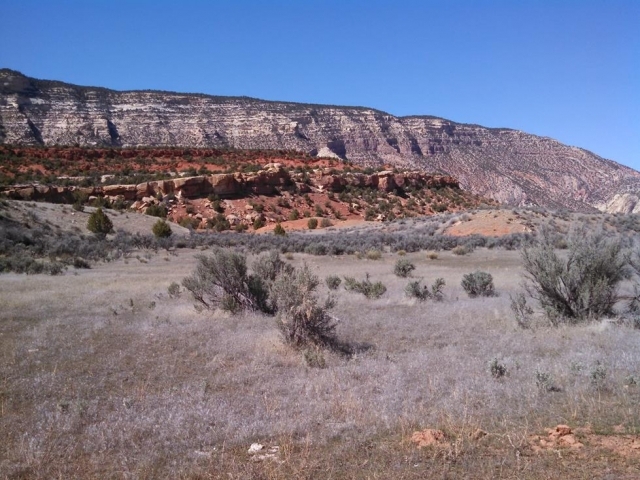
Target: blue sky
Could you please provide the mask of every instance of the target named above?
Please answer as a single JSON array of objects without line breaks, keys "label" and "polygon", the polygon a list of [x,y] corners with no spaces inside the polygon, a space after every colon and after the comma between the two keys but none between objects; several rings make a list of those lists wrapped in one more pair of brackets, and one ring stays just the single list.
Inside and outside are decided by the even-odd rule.
[{"label": "blue sky", "polygon": [[640,0],[532,0],[334,1],[236,0],[200,1],[94,0],[72,1],[0,0],[0,66],[19,70],[30,76],[119,89],[155,89],[227,95],[245,95],[264,99],[375,107],[396,115],[424,114],[493,127],[508,127],[554,138],[640,170]]}]

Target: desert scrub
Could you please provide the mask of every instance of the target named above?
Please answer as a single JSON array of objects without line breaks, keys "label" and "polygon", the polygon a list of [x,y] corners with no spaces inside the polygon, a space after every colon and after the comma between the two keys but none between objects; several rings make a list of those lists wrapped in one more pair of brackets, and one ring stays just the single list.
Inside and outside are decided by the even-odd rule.
[{"label": "desert scrub", "polygon": [[249,275],[247,271],[246,256],[236,252],[219,249],[209,256],[198,255],[196,269],[193,274],[183,279],[182,284],[192,295],[200,309],[207,309],[211,310],[217,308],[234,313],[244,309],[274,313],[268,302],[268,294],[267,287],[263,279],[257,275]]},{"label": "desert scrub", "polygon": [[320,225],[321,228],[327,228],[333,226],[333,224],[330,220],[329,218],[322,218]]},{"label": "desert scrub", "polygon": [[420,280],[413,281],[409,282],[405,288],[405,295],[410,298],[415,298],[420,301],[425,301],[429,299],[432,299],[436,301],[442,301],[444,298],[443,289],[446,284],[444,278],[437,278],[431,286],[430,289],[427,285],[422,285]]},{"label": "desert scrub", "polygon": [[341,284],[341,280],[339,276],[330,275],[325,278],[325,282],[327,286],[330,290],[337,290]]},{"label": "desert scrub", "polygon": [[399,259],[396,263],[394,267],[394,272],[396,276],[403,278],[410,276],[412,271],[416,269],[415,265],[408,260],[403,258],[404,259]]},{"label": "desert scrub", "polygon": [[506,376],[508,371],[506,366],[502,363],[495,357],[489,365],[489,371],[492,377],[496,379],[500,379]]},{"label": "desert scrub", "polygon": [[382,255],[381,251],[377,249],[370,249],[366,251],[365,255],[367,259],[372,260],[377,260],[381,259]]},{"label": "desert scrub", "polygon": [[257,217],[254,221],[252,226],[254,230],[257,230],[265,226],[265,221],[261,218],[263,217]]},{"label": "desert scrub", "polygon": [[153,205],[148,206],[145,212],[146,215],[158,217],[162,218],[166,218],[167,214],[167,210],[164,206],[160,205],[153,204]]},{"label": "desert scrub", "polygon": [[289,264],[282,260],[278,252],[274,250],[262,254],[255,260],[252,266],[252,271],[265,282],[271,282],[275,281],[276,277],[283,272],[288,275],[293,272],[293,267]]},{"label": "desert scrub", "polygon": [[175,282],[172,282],[167,289],[168,294],[170,298],[177,298],[179,297],[181,293],[181,289],[179,284]]},{"label": "desert scrub", "polygon": [[366,297],[370,299],[376,299],[381,297],[387,290],[386,286],[381,281],[371,282],[369,273],[365,273],[365,279],[361,281],[358,281],[353,277],[344,276],[345,290],[361,293]]},{"label": "desert scrub", "polygon": [[465,245],[458,245],[451,250],[453,254],[461,256],[466,255],[472,252],[473,250],[467,246]]},{"label": "desert scrub", "polygon": [[479,296],[484,296],[486,297],[495,296],[495,293],[492,275],[487,272],[478,271],[464,275],[461,284],[466,293],[472,298]]},{"label": "desert scrub", "polygon": [[588,235],[583,230],[568,240],[568,254],[565,258],[557,255],[551,242],[544,238],[533,246],[522,249],[523,267],[525,271],[525,287],[530,296],[540,303],[552,323],[575,323],[614,314],[613,307],[620,298],[617,289],[619,283],[629,275],[629,257],[624,254],[620,240],[611,240],[600,234]]},{"label": "desert scrub", "polygon": [[286,275],[281,275],[276,278],[272,288],[273,300],[278,312],[276,321],[285,343],[295,348],[302,348],[311,346],[330,347],[336,343],[335,329],[336,325],[334,318],[326,312],[334,305],[330,297],[322,306],[319,302],[315,293],[319,284],[318,277],[312,274],[308,266],[305,265]]},{"label": "desert scrub", "polygon": [[165,220],[161,219],[154,224],[152,228],[152,232],[156,238],[169,238],[172,234],[172,230],[169,224]]},{"label": "desert scrub", "polygon": [[274,234],[278,236],[286,236],[286,232],[285,230],[280,223],[277,223],[274,228]]},{"label": "desert scrub", "polygon": [[307,225],[308,229],[312,230],[317,228],[318,224],[318,220],[315,218],[311,218],[307,221]]}]

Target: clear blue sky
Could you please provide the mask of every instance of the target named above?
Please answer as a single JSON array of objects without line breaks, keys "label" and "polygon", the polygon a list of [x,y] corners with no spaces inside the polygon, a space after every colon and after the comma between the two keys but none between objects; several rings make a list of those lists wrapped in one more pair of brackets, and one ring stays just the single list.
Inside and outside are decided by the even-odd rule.
[{"label": "clear blue sky", "polygon": [[493,127],[511,127],[589,149],[604,157],[640,169],[640,0],[435,0],[431,1],[325,0],[219,0],[215,1],[111,0],[0,0],[0,66],[19,70],[30,76],[119,89],[156,89],[226,95],[244,95],[266,99],[374,107],[398,115],[424,114]]}]

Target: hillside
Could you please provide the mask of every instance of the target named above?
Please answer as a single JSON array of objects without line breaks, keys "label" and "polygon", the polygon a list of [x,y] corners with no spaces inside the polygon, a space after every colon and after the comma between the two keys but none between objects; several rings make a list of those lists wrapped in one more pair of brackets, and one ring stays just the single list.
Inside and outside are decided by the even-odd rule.
[{"label": "hillside", "polygon": [[233,228],[240,231],[251,227],[256,230],[271,230],[278,222],[287,230],[306,229],[310,218],[315,218],[319,226],[347,226],[364,221],[378,221],[470,209],[495,202],[460,189],[457,180],[451,176],[414,171],[360,169],[334,159],[316,159],[286,151],[195,150],[165,149],[113,149],[50,147],[0,147],[0,194],[13,199],[112,206],[120,210],[128,208],[168,218],[186,227],[221,231]]},{"label": "hillside", "polygon": [[55,81],[37,80],[11,70],[0,70],[0,143],[21,145],[140,146],[168,146],[222,148],[294,150],[321,157],[338,157],[362,166],[377,166],[385,164],[431,172],[438,171],[458,178],[461,187],[504,203],[587,210],[596,208],[627,212],[639,209],[640,173],[582,149],[565,145],[555,140],[508,129],[499,129],[459,123],[430,116],[397,117],[384,112],[368,108],[274,102],[242,97],[227,97],[154,91],[115,91],[103,88],[78,86]]}]

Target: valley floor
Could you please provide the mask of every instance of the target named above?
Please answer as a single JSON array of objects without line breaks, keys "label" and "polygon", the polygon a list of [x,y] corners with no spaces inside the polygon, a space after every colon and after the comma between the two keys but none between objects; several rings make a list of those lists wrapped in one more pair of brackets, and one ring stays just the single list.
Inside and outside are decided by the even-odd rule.
[{"label": "valley floor", "polygon": [[[322,281],[321,294],[327,293],[323,280],[328,275],[363,277],[367,273],[387,286],[387,292],[376,301],[339,288],[333,313],[339,320],[339,339],[362,346],[362,352],[347,358],[327,352],[305,352],[323,357],[326,368],[311,368],[304,355],[283,345],[273,317],[251,314],[197,313],[187,291],[172,299],[166,288],[193,272],[199,250],[180,249],[175,252],[139,253],[85,270],[67,270],[63,276],[3,274],[0,283],[0,478],[617,478],[637,478],[640,467],[640,347],[640,331],[608,321],[573,327],[518,329],[510,307],[510,295],[520,290],[520,257],[517,251],[478,249],[467,255],[411,253],[404,256],[417,266],[412,275],[430,285],[438,276],[446,280],[444,301],[419,303],[403,295],[408,279],[393,275],[396,253],[384,253],[379,260],[294,254],[286,260],[300,267],[305,261]],[[462,275],[480,269],[493,274],[498,297],[470,299],[460,286]],[[584,447],[540,446],[547,427],[568,424]],[[442,430],[446,439],[435,446],[419,449],[411,440],[412,433],[427,428]],[[499,379],[491,376],[491,362],[505,366],[506,374]],[[254,442],[265,446],[256,454],[246,453]]]}]

